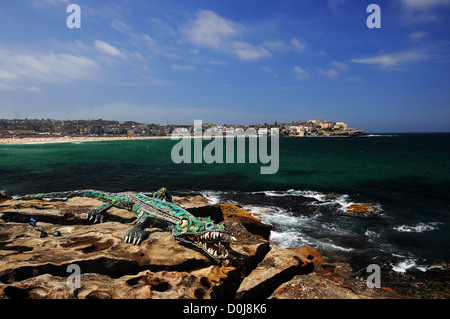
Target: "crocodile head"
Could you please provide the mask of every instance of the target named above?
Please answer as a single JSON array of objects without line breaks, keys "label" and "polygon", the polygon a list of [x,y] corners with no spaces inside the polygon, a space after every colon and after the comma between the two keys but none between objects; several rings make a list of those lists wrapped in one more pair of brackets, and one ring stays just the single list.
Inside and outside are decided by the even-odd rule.
[{"label": "crocodile head", "polygon": [[172,234],[175,239],[188,244],[192,245],[201,250],[206,254],[215,259],[225,259],[229,258],[229,253],[228,251],[222,242],[237,241],[226,228],[225,224],[216,224],[208,218],[200,218],[196,217],[195,219],[191,218],[182,218],[180,222],[172,227]]}]

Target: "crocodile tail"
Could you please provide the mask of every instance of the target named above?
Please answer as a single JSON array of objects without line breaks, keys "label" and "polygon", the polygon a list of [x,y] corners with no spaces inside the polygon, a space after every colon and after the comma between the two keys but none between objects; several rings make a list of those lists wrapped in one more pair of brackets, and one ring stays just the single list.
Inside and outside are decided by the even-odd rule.
[{"label": "crocodile tail", "polygon": [[73,191],[56,192],[32,194],[15,197],[15,199],[25,200],[40,199],[65,199],[78,196],[84,197],[103,198],[108,199],[111,195],[110,193],[92,190],[77,190]]},{"label": "crocodile tail", "polygon": [[15,197],[15,199],[25,200],[40,199],[62,199],[70,197],[72,196],[70,196],[72,192],[52,192],[48,193],[44,193],[30,194]]}]

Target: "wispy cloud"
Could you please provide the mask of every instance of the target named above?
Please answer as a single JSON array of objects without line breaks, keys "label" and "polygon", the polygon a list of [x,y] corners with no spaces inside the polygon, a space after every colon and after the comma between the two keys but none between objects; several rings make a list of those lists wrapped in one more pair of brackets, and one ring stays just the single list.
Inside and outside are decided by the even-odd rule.
[{"label": "wispy cloud", "polygon": [[344,79],[345,81],[354,82],[359,82],[363,80],[361,76],[357,75],[349,77],[348,77]]},{"label": "wispy cloud", "polygon": [[323,75],[331,79],[336,79],[339,74],[339,72],[333,69],[323,70],[325,69],[320,68],[316,68],[317,72],[318,72]]},{"label": "wispy cloud", "polygon": [[220,49],[225,47],[230,39],[238,34],[241,28],[238,24],[222,17],[210,10],[199,10],[196,15],[196,17],[188,26],[183,28],[183,30],[186,34],[188,38],[192,43],[205,47]]},{"label": "wispy cloud", "polygon": [[409,38],[415,41],[417,41],[431,36],[428,32],[424,31],[417,31],[409,34]]},{"label": "wispy cloud", "polygon": [[100,69],[100,65],[92,59],[85,56],[61,53],[45,52],[35,52],[4,50],[0,50],[0,80],[17,82],[25,80],[35,80],[47,82],[63,82],[81,80],[93,77],[96,72]]},{"label": "wispy cloud", "polygon": [[441,20],[441,14],[440,9],[443,8],[450,7],[450,0],[400,0],[405,10],[406,21],[410,23],[415,23],[422,22],[420,23],[429,22],[436,22]]},{"label": "wispy cloud", "polygon": [[261,65],[260,70],[265,72],[266,73],[270,75],[274,78],[278,78],[279,76],[276,71],[272,68],[268,66],[262,66]]},{"label": "wispy cloud", "polygon": [[297,65],[293,67],[294,74],[294,78],[298,79],[299,80],[304,80],[310,78],[310,74],[301,67]]},{"label": "wispy cloud", "polygon": [[267,49],[262,46],[258,45],[257,46],[249,44],[249,43],[239,41],[235,41],[234,43],[233,41],[233,48],[237,56],[242,60],[250,61],[259,59],[267,57],[269,57],[272,55]]},{"label": "wispy cloud", "polygon": [[332,67],[333,68],[325,69],[318,67],[316,67],[316,71],[320,74],[325,76],[329,78],[330,79],[337,79],[341,72],[343,72],[349,70],[349,68],[348,64],[342,62],[332,61],[330,63]]},{"label": "wispy cloud", "polygon": [[275,52],[281,52],[286,51],[289,49],[289,45],[284,41],[281,39],[278,39],[274,40],[267,40],[263,41],[262,45],[269,50]]},{"label": "wispy cloud", "polygon": [[348,64],[342,62],[332,61],[331,60],[331,65],[336,69],[343,71],[345,71],[349,69],[349,68]]},{"label": "wispy cloud", "polygon": [[187,25],[181,28],[182,32],[187,36],[188,41],[198,46],[212,49],[237,56],[240,60],[247,61],[252,61],[272,56],[272,53],[267,49],[270,47],[275,50],[280,49],[283,45],[283,41],[267,41],[262,44],[252,44],[242,38],[245,28],[243,25],[220,16],[212,10],[198,10],[194,20],[190,21]]},{"label": "wispy cloud", "polygon": [[423,52],[419,51],[406,51],[404,52],[400,52],[388,54],[384,54],[370,57],[361,58],[357,58],[351,59],[351,62],[355,63],[371,65],[375,65],[384,68],[393,67],[407,64],[424,60],[429,56]]},{"label": "wispy cloud", "polygon": [[328,0],[327,5],[329,10],[335,15],[339,15],[342,9],[342,7],[346,2],[346,0]]},{"label": "wispy cloud", "polygon": [[267,40],[263,41],[262,46],[263,46],[267,49],[272,52],[285,52],[291,50],[293,50],[297,52],[302,52],[306,50],[306,44],[302,42],[295,38],[293,38],[287,43],[281,39],[271,40]]},{"label": "wispy cloud", "polygon": [[300,42],[298,39],[294,38],[293,37],[290,42],[294,49],[295,50],[299,52],[302,52],[306,50],[306,46],[305,44]]},{"label": "wispy cloud", "polygon": [[407,7],[410,8],[419,9],[423,9],[434,8],[440,6],[450,6],[450,0],[401,0],[402,4]]},{"label": "wispy cloud", "polygon": [[198,69],[195,66],[191,65],[177,65],[173,64],[171,67],[172,70],[181,71],[195,71]]},{"label": "wispy cloud", "polygon": [[95,49],[104,54],[115,57],[124,58],[126,57],[126,55],[118,49],[115,47],[103,41],[99,40],[95,40],[94,43],[94,45]]},{"label": "wispy cloud", "polygon": [[35,86],[24,86],[7,83],[1,83],[0,81],[0,90],[23,90],[31,92],[42,92],[41,89]]}]

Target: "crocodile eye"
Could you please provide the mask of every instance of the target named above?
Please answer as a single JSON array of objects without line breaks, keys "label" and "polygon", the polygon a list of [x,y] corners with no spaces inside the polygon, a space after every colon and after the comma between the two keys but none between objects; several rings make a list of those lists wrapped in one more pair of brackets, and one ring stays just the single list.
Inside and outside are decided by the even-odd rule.
[{"label": "crocodile eye", "polygon": [[183,229],[189,226],[189,221],[187,219],[183,219],[179,224],[179,226],[182,230]]},{"label": "crocodile eye", "polygon": [[206,229],[212,229],[214,226],[214,224],[212,223],[207,223],[205,226]]}]

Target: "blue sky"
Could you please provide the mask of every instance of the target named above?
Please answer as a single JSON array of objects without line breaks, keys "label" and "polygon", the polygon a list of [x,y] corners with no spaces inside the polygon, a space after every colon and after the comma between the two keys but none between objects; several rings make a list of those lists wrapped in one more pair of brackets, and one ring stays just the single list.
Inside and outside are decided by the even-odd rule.
[{"label": "blue sky", "polygon": [[[139,121],[149,123],[193,124],[194,119],[223,124],[267,123],[314,119],[341,121],[370,132],[427,132],[450,131],[450,0],[360,0],[234,1],[147,1],[18,0],[0,2],[0,118],[110,119]],[[371,29],[366,26],[367,6],[373,2],[381,7],[381,29]],[[81,28],[67,28],[68,4],[79,4],[81,11]]]}]

